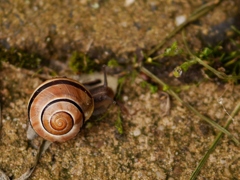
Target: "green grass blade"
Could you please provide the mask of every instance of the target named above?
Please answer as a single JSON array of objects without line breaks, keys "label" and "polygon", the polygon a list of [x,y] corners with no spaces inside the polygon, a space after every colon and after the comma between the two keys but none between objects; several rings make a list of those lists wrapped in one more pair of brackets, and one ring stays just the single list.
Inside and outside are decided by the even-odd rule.
[{"label": "green grass blade", "polygon": [[[196,168],[192,174],[190,178],[190,180],[192,180],[196,179],[197,175],[198,175],[202,167],[203,167],[211,153],[213,152],[221,138],[223,136],[223,132],[219,132],[212,144],[206,153],[201,160]],[[232,118],[236,115],[240,108],[240,101],[233,111],[229,117],[224,127],[226,130],[232,121]]]},{"label": "green grass blade", "polygon": [[[231,133],[224,128],[222,127],[214,121],[209,118],[208,118],[197,111],[196,109],[186,102],[183,101],[174,91],[169,88],[165,91],[168,93],[178,100],[179,101],[190,110],[193,112],[202,119],[207,122],[214,127],[220,131],[224,133],[230,137],[238,146],[240,143]],[[140,69],[141,71],[150,77],[156,82],[160,85],[164,87],[168,87],[169,86],[160,79],[153,74],[144,67],[142,66]]]}]

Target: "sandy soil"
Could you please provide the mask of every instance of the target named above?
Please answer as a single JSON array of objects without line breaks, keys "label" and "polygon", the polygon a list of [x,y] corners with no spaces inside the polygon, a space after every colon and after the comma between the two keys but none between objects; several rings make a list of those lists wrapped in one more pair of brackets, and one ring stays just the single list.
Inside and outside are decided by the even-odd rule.
[{"label": "sandy soil", "polygon": [[[192,113],[172,97],[170,116],[162,116],[159,94],[150,92],[149,88],[141,86],[143,79],[138,76],[133,81],[129,79],[124,87],[121,96],[130,115],[122,114],[123,128],[123,136],[117,132],[115,125],[119,108],[115,106],[111,107],[107,116],[101,121],[91,120],[74,139],[62,144],[54,143],[42,157],[39,164],[30,179],[95,179],[170,179],[188,179],[195,168],[215,138],[218,131]],[[23,49],[30,53],[36,53],[45,59],[53,61],[57,60],[62,61],[67,67],[67,62],[73,51],[85,52],[90,49],[91,53],[98,52],[94,58],[108,60],[112,53],[123,64],[130,64],[135,57],[129,55],[134,53],[137,48],[148,50],[157,44],[171,31],[176,27],[175,20],[180,15],[188,17],[190,13],[201,5],[202,1],[187,1],[183,0],[173,1],[136,1],[128,6],[125,1],[89,1],[85,0],[75,1],[13,1],[1,0],[0,5],[0,18],[1,22],[0,37],[1,48],[10,48]],[[34,89],[42,82],[41,78],[32,76],[23,69],[5,64],[0,72],[0,77],[2,109],[2,120],[3,124],[0,139],[0,168],[10,177],[14,179],[18,177],[33,165],[37,150],[27,141],[26,132],[28,120],[27,115],[27,104],[30,96]],[[197,84],[184,85],[177,79],[173,80],[183,89],[179,95],[203,114],[211,118],[223,126],[228,117],[224,108],[230,113],[239,101],[240,95],[240,86],[224,85],[215,81],[203,81]],[[240,179],[239,171],[240,165],[239,158],[240,148],[236,146],[230,138],[224,136],[214,152],[210,156],[208,160],[197,179]],[[202,48],[202,42],[198,35],[207,33],[210,28],[234,16],[238,9],[237,1],[226,1],[195,23],[186,28],[187,36],[192,50],[196,51]],[[239,140],[240,127],[238,114],[228,129]],[[174,40],[181,41],[181,35],[177,35],[165,45],[169,46]],[[33,143],[38,147],[41,142],[41,138],[36,138]],[[171,75],[167,72],[162,72],[167,80]],[[223,97],[223,106],[217,102]]]}]

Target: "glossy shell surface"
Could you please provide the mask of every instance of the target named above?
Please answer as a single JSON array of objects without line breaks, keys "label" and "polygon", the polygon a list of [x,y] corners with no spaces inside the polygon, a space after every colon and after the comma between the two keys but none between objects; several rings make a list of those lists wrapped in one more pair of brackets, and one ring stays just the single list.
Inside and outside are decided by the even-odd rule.
[{"label": "glossy shell surface", "polygon": [[94,100],[92,96],[88,90],[81,84],[74,80],[66,78],[54,78],[43,83],[34,91],[29,101],[28,108],[28,114],[31,125],[37,134],[47,140],[54,142],[64,142],[76,136],[80,130],[84,122],[90,118],[94,109]]}]

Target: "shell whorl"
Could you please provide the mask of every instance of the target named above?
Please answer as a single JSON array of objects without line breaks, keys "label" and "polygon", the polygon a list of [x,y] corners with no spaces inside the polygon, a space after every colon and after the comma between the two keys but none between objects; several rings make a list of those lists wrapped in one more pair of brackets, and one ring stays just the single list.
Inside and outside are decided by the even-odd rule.
[{"label": "shell whorl", "polygon": [[47,131],[53,134],[60,135],[65,134],[70,131],[73,125],[73,120],[70,114],[69,114],[65,112],[58,112],[54,114],[53,114],[50,120],[51,121],[43,121],[44,126]]},{"label": "shell whorl", "polygon": [[93,111],[94,107],[94,102],[93,98],[89,92],[84,86],[76,81],[66,78],[56,78],[47,81],[40,85],[33,93],[29,101],[28,110],[28,114],[30,122],[32,126],[36,133],[45,139],[54,142],[63,142],[68,140],[76,136],[85,121],[89,119]]}]

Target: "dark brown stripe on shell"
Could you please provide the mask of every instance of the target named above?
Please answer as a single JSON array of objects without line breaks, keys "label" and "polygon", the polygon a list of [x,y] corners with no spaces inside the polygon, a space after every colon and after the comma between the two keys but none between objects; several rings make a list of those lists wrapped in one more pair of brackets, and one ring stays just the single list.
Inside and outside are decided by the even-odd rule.
[{"label": "dark brown stripe on shell", "polygon": [[89,97],[93,96],[87,91],[86,90],[81,84],[73,81],[69,79],[70,80],[66,79],[53,79],[53,80],[45,84],[37,89],[32,96],[29,102],[28,107],[28,117],[30,120],[30,110],[32,103],[37,95],[42,92],[42,91],[50,86],[61,84],[65,84],[70,85],[82,90],[83,91],[88,94]]},{"label": "dark brown stripe on shell", "polygon": [[[83,124],[85,121],[85,117],[83,112],[80,106],[75,102],[69,99],[58,99],[53,101],[52,101],[45,106],[41,113],[41,120],[42,124],[43,124],[42,120],[43,116],[44,113],[48,106],[49,106],[56,103],[61,102],[68,102],[72,104],[81,112],[83,116],[82,115],[83,119]],[[67,112],[66,111],[62,111],[68,113],[72,118],[73,120],[73,116]],[[43,126],[46,131],[47,131],[44,126]],[[73,124],[74,126],[74,121]]]}]

